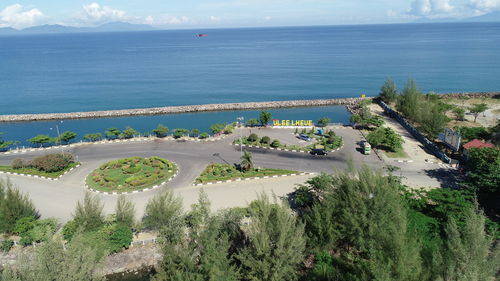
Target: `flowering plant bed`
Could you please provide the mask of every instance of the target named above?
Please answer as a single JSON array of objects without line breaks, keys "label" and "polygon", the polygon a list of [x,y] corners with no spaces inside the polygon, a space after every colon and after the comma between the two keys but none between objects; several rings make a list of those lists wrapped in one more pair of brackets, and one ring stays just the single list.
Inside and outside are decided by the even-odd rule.
[{"label": "flowering plant bed", "polygon": [[145,189],[165,182],[175,175],[177,168],[174,163],[163,158],[154,156],[149,158],[133,157],[111,161],[102,165],[87,177],[86,182],[89,187],[96,190],[106,192],[127,192]]},{"label": "flowering plant bed", "polygon": [[229,180],[258,177],[269,176],[282,175],[297,174],[301,172],[280,169],[260,168],[255,168],[251,170],[243,172],[239,170],[233,165],[213,163],[208,165],[198,178],[195,181],[196,184],[211,182],[224,181]]}]

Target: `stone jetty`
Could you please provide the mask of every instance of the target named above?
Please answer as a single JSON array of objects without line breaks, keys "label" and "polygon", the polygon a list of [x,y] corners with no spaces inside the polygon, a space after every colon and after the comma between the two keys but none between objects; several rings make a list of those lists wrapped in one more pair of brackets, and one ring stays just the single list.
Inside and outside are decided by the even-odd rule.
[{"label": "stone jetty", "polygon": [[60,113],[34,114],[0,115],[0,122],[16,122],[35,121],[54,120],[83,119],[134,116],[159,115],[202,112],[217,111],[251,110],[260,109],[286,108],[299,107],[327,106],[334,105],[344,105],[348,107],[355,105],[362,99],[372,99],[370,98],[343,98],[339,99],[298,100],[282,101],[254,102],[215,104],[176,106],[148,108],[98,111],[82,112]]}]

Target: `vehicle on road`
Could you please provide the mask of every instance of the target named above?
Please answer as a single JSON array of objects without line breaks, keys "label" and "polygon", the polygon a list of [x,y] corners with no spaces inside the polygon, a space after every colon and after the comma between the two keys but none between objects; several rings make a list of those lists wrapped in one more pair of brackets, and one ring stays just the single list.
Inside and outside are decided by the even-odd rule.
[{"label": "vehicle on road", "polygon": [[324,149],[312,149],[310,153],[313,155],[324,155],[324,156],[328,155],[328,152]]},{"label": "vehicle on road", "polygon": [[366,141],[362,141],[361,144],[362,150],[365,155],[369,155],[371,152],[371,145]]},{"label": "vehicle on road", "polygon": [[307,141],[311,141],[312,140],[308,135],[304,134],[300,134],[298,137],[299,139]]}]

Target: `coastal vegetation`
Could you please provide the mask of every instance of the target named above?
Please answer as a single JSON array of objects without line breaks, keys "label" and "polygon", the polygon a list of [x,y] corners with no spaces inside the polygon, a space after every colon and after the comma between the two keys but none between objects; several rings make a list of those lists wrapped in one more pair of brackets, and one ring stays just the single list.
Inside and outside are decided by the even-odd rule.
[{"label": "coastal vegetation", "polygon": [[79,163],[75,162],[73,155],[68,153],[54,153],[52,154],[48,154],[36,157],[31,160],[26,160],[21,158],[17,158],[12,161],[10,166],[0,166],[0,171],[7,172],[23,174],[42,176],[52,178],[56,178],[60,176],[70,169],[76,167]]},{"label": "coastal vegetation", "polygon": [[403,150],[403,145],[404,141],[401,136],[392,129],[388,127],[380,127],[374,131],[370,132],[366,137],[367,141],[369,142],[372,147],[395,153],[401,153]]},{"label": "coastal vegetation", "polygon": [[125,192],[144,189],[161,183],[172,177],[176,172],[177,168],[175,164],[165,159],[154,156],[149,158],[133,157],[111,161],[102,165],[88,176],[86,180],[87,185],[94,189],[106,192]]},{"label": "coastal vegetation", "polygon": [[2,133],[0,133],[0,151],[4,151],[8,149],[14,142],[12,141],[7,141],[3,140],[2,135]]}]

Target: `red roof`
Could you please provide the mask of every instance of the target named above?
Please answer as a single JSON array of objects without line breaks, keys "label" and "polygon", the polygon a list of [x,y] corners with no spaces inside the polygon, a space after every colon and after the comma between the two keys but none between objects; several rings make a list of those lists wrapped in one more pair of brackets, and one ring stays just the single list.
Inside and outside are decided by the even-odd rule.
[{"label": "red roof", "polygon": [[494,147],[494,145],[490,143],[487,143],[477,139],[475,139],[463,145],[463,147],[464,149],[477,148]]}]

